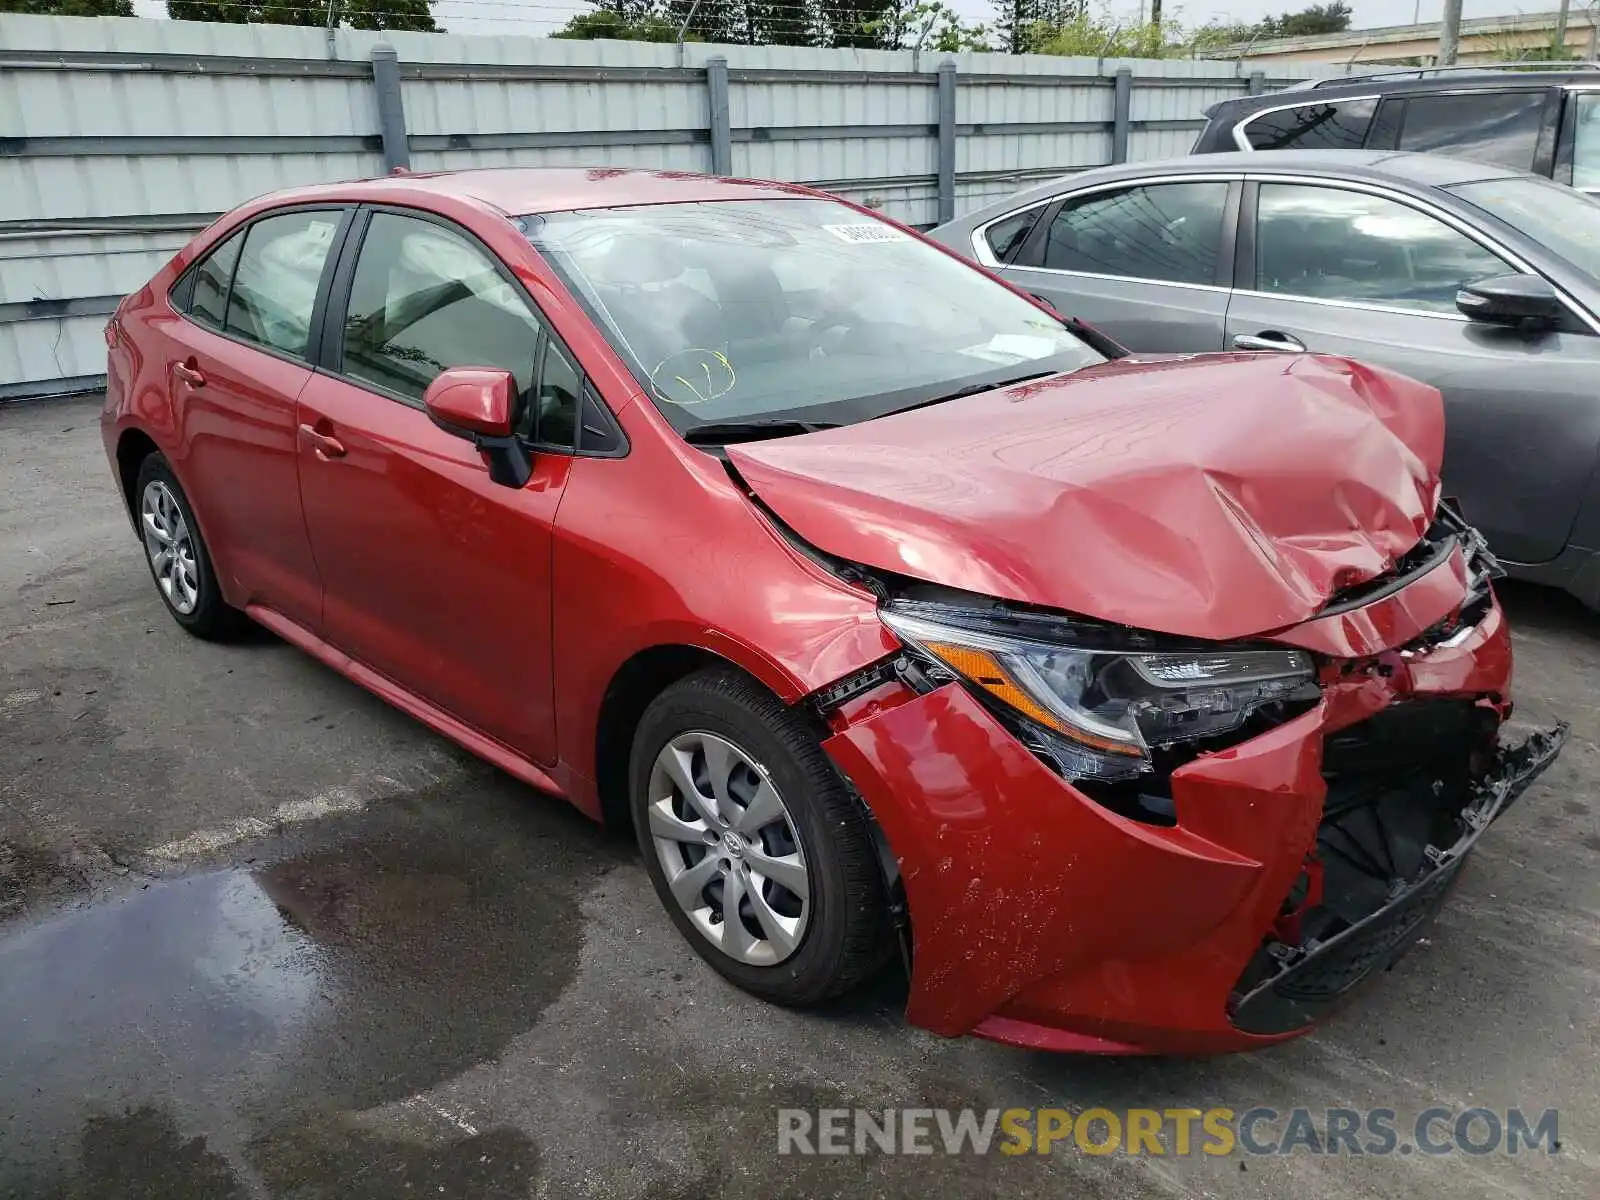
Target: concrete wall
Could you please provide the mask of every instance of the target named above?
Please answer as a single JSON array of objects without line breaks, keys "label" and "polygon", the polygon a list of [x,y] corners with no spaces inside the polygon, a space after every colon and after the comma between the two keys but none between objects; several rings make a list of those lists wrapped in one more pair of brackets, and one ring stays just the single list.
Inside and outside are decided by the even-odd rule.
[{"label": "concrete wall", "polygon": [[[1350,30],[1341,33],[1265,40],[1219,50],[1212,57],[1242,61],[1248,69],[1266,69],[1275,72],[1287,66],[1323,65],[1344,67],[1401,62],[1415,59],[1430,63],[1438,58],[1441,26],[1439,22]],[[1462,21],[1457,58],[1460,65],[1514,61],[1551,45],[1558,23],[1558,13],[1519,13]],[[1568,17],[1563,43],[1571,55],[1592,60],[1597,56],[1600,19],[1593,10],[1574,6]]]},{"label": "concrete wall", "polygon": [[[1116,161],[1182,154],[1203,125],[1202,109],[1225,97],[1328,73],[1324,68],[1275,69],[1271,78],[1228,63],[569,41],[176,22],[0,15],[0,400],[96,385],[104,371],[104,317],[212,218],[256,194],[297,184],[379,174],[399,160],[418,170],[501,165],[594,164],[724,172],[816,184],[915,224],[930,225],[1046,177]],[[386,73],[401,104],[379,107]]]}]

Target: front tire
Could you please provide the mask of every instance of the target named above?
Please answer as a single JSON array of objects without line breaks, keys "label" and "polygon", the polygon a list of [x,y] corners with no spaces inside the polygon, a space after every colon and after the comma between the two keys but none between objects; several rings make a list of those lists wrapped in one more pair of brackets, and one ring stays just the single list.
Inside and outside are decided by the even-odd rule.
[{"label": "front tire", "polygon": [[804,720],[753,681],[734,670],[709,670],[667,687],[647,708],[637,729],[630,761],[630,804],[641,850],[655,889],[681,933],[718,972],[742,989],[779,1004],[800,1007],[821,1003],[862,983],[885,963],[893,947],[887,903],[867,818]]},{"label": "front tire", "polygon": [[148,455],[140,466],[135,487],[134,503],[139,531],[153,579],[171,617],[188,632],[206,640],[220,640],[236,635],[245,622],[242,614],[224,601],[212,562],[191,505],[166,459],[159,452]]}]

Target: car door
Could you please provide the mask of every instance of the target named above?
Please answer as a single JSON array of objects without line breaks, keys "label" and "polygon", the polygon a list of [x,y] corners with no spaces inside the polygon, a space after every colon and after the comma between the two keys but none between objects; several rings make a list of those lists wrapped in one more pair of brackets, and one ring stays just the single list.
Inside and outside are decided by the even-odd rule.
[{"label": "car door", "polygon": [[[1215,350],[1221,348],[1232,264],[1232,244],[1239,185],[1225,177],[1201,176],[1112,184],[1069,196],[1051,206],[999,270],[1010,282],[1044,299],[1062,313],[1083,318],[1135,351],[1170,352]],[[1016,218],[1013,214],[978,230],[975,237],[983,240],[991,227]]]},{"label": "car door", "polygon": [[1600,340],[1575,321],[1570,329],[1527,331],[1476,323],[1457,312],[1454,298],[1461,284],[1521,269],[1479,234],[1441,210],[1426,211],[1410,198],[1376,188],[1263,179],[1244,194],[1240,255],[1241,282],[1226,315],[1229,339],[1234,348],[1326,351],[1390,368],[1441,389],[1446,413],[1445,485],[1503,558],[1529,564],[1551,559],[1563,548],[1600,448],[1600,409],[1594,383],[1600,376]]},{"label": "car door", "polygon": [[[323,624],[327,641],[398,684],[536,762],[549,763],[555,755],[550,634],[552,527],[568,476],[582,379],[574,359],[547,328],[503,264],[464,229],[419,212],[364,209],[341,261],[332,301],[325,369],[306,386],[300,401],[302,486],[307,524],[324,585]],[[502,367],[515,377],[521,398],[519,434],[535,448],[532,478],[520,489],[494,483],[472,442],[436,428],[421,404],[425,386],[448,366]]]},{"label": "car door", "polygon": [[325,268],[347,214],[343,208],[311,208],[267,213],[224,240],[181,278],[172,295],[182,319],[164,324],[170,386],[184,443],[174,464],[203,524],[203,533],[219,566],[246,602],[266,605],[313,629],[321,611],[321,583],[306,532],[299,491],[295,402],[310,376],[315,334],[325,293]]}]

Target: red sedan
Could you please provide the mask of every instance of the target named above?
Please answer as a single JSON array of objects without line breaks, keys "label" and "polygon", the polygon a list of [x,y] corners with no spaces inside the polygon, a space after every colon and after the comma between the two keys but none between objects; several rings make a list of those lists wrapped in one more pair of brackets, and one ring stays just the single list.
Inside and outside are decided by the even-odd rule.
[{"label": "red sedan", "polygon": [[1143,361],[901,227],[807,188],[663,173],[501,169],[304,188],[256,200],[216,222],[120,308],[110,324],[105,446],[165,605],[197,637],[221,637],[251,618],[510,773],[602,820],[632,825],[666,913],[697,952],[737,986],[788,1005],[839,995],[899,955],[910,969],[909,1019],[931,1030],[1068,1050],[1182,1052],[1248,1048],[1300,1032],[1415,939],[1480,835],[1560,749],[1561,726],[1503,748],[1512,652],[1484,543],[1438,493],[1443,421],[1436,391],[1339,358],[1237,354]]}]

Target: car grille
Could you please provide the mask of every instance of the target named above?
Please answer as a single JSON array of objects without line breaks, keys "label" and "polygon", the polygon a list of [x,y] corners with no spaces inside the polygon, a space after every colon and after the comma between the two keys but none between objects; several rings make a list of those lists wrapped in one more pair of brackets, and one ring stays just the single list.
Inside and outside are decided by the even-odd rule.
[{"label": "car grille", "polygon": [[1493,745],[1496,717],[1467,700],[1440,699],[1399,703],[1324,738],[1322,772],[1327,790],[1312,866],[1321,881],[1321,899],[1293,916],[1293,934],[1281,929],[1265,943],[1237,982],[1231,1007],[1234,1023],[1249,1032],[1272,1033],[1295,1029],[1315,1019],[1341,995],[1374,971],[1383,969],[1409,945],[1414,932],[1438,908],[1461,863],[1458,857],[1441,862],[1440,851],[1463,840],[1462,810],[1474,794],[1474,769]]},{"label": "car grille", "polygon": [[1404,948],[1410,935],[1437,911],[1465,860],[1460,858],[1445,868],[1435,872],[1405,897],[1372,915],[1363,925],[1350,929],[1345,937],[1308,958],[1301,970],[1290,972],[1274,984],[1273,991],[1283,999],[1317,1005],[1333,1001],[1376,970],[1386,967]]}]

